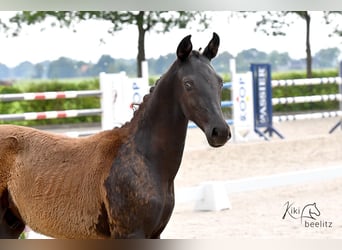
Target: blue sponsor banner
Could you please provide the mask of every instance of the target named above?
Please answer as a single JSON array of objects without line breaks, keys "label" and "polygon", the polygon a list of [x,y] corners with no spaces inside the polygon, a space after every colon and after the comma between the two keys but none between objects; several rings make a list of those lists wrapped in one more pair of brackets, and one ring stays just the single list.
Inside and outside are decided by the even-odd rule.
[{"label": "blue sponsor banner", "polygon": [[[267,139],[265,133],[269,133],[270,138],[274,131],[280,138],[284,138],[280,133],[273,128],[272,121],[272,97],[271,74],[271,64],[251,64],[251,69],[253,81],[254,110],[254,130],[261,136]],[[260,130],[264,128],[264,132]]]},{"label": "blue sponsor banner", "polygon": [[272,126],[272,98],[271,75],[271,66],[268,64],[251,64],[251,68],[253,80],[254,105],[255,128],[267,128]]}]

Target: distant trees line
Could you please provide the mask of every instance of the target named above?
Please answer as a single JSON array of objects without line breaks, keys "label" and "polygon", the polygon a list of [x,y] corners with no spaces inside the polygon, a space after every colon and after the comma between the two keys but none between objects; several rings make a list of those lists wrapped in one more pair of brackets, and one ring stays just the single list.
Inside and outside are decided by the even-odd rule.
[{"label": "distant trees line", "polygon": [[[137,71],[136,59],[115,59],[108,55],[102,55],[97,63],[78,61],[68,58],[62,57],[54,61],[45,61],[37,64],[33,64],[29,62],[23,62],[12,68],[0,63],[0,80],[25,79],[54,79],[84,77],[94,77],[98,76],[100,72],[115,73],[124,71],[130,76],[135,76]],[[269,53],[262,52],[255,49],[248,49],[237,54],[236,59],[237,72],[243,72],[248,71],[251,63],[271,63],[273,71],[304,70],[306,66],[306,59],[292,59],[287,52],[283,53],[276,51]],[[317,69],[330,68],[336,68],[338,64],[338,59],[341,52],[338,48],[329,48],[318,51],[313,57],[313,68]],[[148,59],[149,71],[149,75],[159,75],[163,74],[175,59],[175,54],[170,54],[154,59]],[[228,52],[222,52],[213,62],[213,66],[219,73],[224,74],[229,73],[229,60],[234,57]]]}]

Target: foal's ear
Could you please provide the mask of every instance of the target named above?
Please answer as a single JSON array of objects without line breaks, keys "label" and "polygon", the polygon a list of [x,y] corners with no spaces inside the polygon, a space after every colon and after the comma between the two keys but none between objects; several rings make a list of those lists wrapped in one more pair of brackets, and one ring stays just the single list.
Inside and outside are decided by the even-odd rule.
[{"label": "foal's ear", "polygon": [[205,56],[210,60],[216,56],[218,51],[220,40],[219,36],[214,32],[211,40],[208,44],[206,48],[204,49],[203,54]]},{"label": "foal's ear", "polygon": [[179,44],[177,50],[177,57],[182,61],[184,61],[189,55],[192,50],[192,44],[190,38],[191,40],[191,35],[187,35],[189,36],[184,37],[180,43]]}]

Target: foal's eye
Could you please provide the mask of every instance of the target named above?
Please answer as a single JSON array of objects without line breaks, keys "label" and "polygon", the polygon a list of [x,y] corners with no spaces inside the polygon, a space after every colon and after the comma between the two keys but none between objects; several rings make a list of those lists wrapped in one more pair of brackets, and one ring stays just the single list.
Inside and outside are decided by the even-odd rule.
[{"label": "foal's eye", "polygon": [[193,82],[191,81],[185,81],[184,83],[185,89],[189,91],[190,90],[191,90],[193,86]]},{"label": "foal's eye", "polygon": [[224,84],[223,80],[219,80],[219,86],[222,90],[223,87],[223,83]]}]

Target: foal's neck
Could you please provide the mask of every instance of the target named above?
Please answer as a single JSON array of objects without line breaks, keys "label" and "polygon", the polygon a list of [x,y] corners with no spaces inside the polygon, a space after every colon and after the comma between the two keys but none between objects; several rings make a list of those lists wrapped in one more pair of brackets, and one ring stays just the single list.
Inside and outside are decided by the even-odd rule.
[{"label": "foal's neck", "polygon": [[171,81],[168,77],[163,77],[155,88],[146,104],[145,109],[140,119],[138,120],[137,129],[134,139],[137,148],[147,161],[149,168],[163,180],[169,182],[173,181],[176,175],[180,165],[183,153],[186,135],[188,121],[182,112],[175,93],[176,83]]}]

